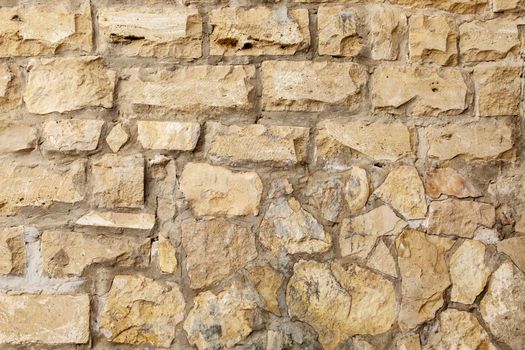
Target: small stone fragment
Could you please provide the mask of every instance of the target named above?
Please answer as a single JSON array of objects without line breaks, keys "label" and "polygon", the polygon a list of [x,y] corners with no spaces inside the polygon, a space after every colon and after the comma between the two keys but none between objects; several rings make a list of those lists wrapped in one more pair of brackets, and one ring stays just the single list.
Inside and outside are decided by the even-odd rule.
[{"label": "small stone fragment", "polygon": [[457,50],[458,28],[454,21],[445,16],[427,16],[418,14],[410,16],[409,23],[410,28],[409,35],[409,41],[410,61],[418,63],[433,63],[441,65],[455,64],[457,61]]},{"label": "small stone fragment", "polygon": [[68,152],[91,151],[96,150],[104,121],[96,120],[70,119],[72,120],[51,120],[44,123],[42,133],[43,143],[42,147],[47,151],[64,152]]},{"label": "small stone fragment", "polygon": [[[20,79],[19,71],[15,65],[10,65],[6,63],[0,63],[0,112],[6,112],[12,110],[17,107],[21,105],[22,101],[22,97]],[[0,23],[2,22],[1,18],[2,14],[0,13]],[[0,11],[2,10],[0,7]],[[1,41],[0,46],[1,48]]]},{"label": "small stone fragment", "polygon": [[273,269],[270,265],[266,264],[267,265],[255,266],[248,268],[249,277],[258,292],[264,301],[266,309],[275,314],[280,316],[280,310],[278,300],[280,288],[284,277],[280,272]]},{"label": "small stone fragment", "polygon": [[173,150],[190,151],[194,149],[200,136],[200,126],[198,123],[188,122],[174,122],[152,121],[138,121],[137,124],[138,135],[137,137],[143,148],[148,149],[158,149]]},{"label": "small stone fragment", "polygon": [[468,180],[455,170],[452,168],[444,167],[446,168],[438,168],[427,171],[425,175],[425,183],[426,193],[433,198],[437,198],[442,195],[442,194],[459,198],[474,197],[478,197],[483,194],[471,184]]},{"label": "small stone fragment", "polygon": [[140,345],[145,344],[152,344],[156,346],[169,347],[175,336],[175,326],[183,320],[184,316],[185,301],[178,285],[171,282],[162,283],[140,275],[117,275],[114,279],[106,300],[100,321],[100,327],[103,334],[113,342],[119,343]]},{"label": "small stone fragment", "polygon": [[118,124],[112,128],[110,132],[106,138],[106,142],[112,151],[116,153],[117,152],[121,149],[128,140],[129,136],[122,126],[121,124]]},{"label": "small stone fragment", "polygon": [[370,31],[369,35],[371,46],[371,58],[375,60],[396,60],[399,56],[400,45],[406,31],[407,23],[407,19],[404,12],[392,6],[386,6],[381,4],[368,6],[369,26]]},{"label": "small stone fragment", "polygon": [[503,240],[497,244],[497,248],[498,252],[504,253],[511,258],[514,263],[521,271],[525,273],[525,236],[519,236],[510,238]]},{"label": "small stone fragment", "polygon": [[8,122],[0,122],[0,153],[6,153],[31,150],[35,148],[37,143],[37,130],[33,127],[28,125]]},{"label": "small stone fragment", "polygon": [[344,192],[346,201],[351,212],[356,212],[362,209],[366,204],[368,200],[370,193],[369,183],[368,176],[366,170],[356,166],[353,166],[350,170],[349,176],[346,183]]},{"label": "small stone fragment", "polygon": [[278,178],[280,179],[273,180],[270,185],[270,188],[268,192],[268,198],[273,199],[271,198],[276,198],[290,194],[294,191],[292,184],[285,178]]},{"label": "small stone fragment", "polygon": [[16,227],[4,228],[0,229],[0,274],[4,275],[8,274],[21,275],[24,273],[26,262],[26,255],[24,238],[23,233],[23,226]]},{"label": "small stone fragment", "polygon": [[176,254],[176,250],[168,238],[159,235],[158,247],[159,265],[161,271],[165,273],[170,273],[172,274],[176,272],[178,265]]},{"label": "small stone fragment", "polygon": [[319,45],[318,49],[319,55],[348,56],[359,56],[365,45],[365,39],[359,31],[360,27],[362,27],[364,23],[363,13],[358,9],[344,6],[335,6],[320,6],[318,10],[318,35]]},{"label": "small stone fragment", "polygon": [[354,234],[374,236],[376,237],[386,235],[392,235],[394,236],[401,232],[402,230],[407,224],[404,220],[400,219],[390,207],[386,205],[382,205],[382,206],[375,208],[364,214],[343,221],[341,232],[350,232]]},{"label": "small stone fragment", "polygon": [[155,224],[155,215],[144,213],[129,213],[109,212],[91,211],[79,218],[76,222],[77,225],[92,226],[97,226],[111,228],[122,228],[142,230],[151,230]]},{"label": "small stone fragment", "polygon": [[474,234],[474,239],[482,242],[485,244],[497,244],[500,240],[499,235],[497,231],[497,229],[490,229],[483,227],[478,227]]},{"label": "small stone fragment", "polygon": [[393,277],[397,277],[396,263],[384,241],[380,239],[371,256],[368,258],[367,265],[369,267],[382,272]]},{"label": "small stone fragment", "polygon": [[375,244],[377,237],[368,235],[361,235],[353,234],[345,228],[345,221],[343,221],[343,227],[340,232],[339,239],[339,244],[340,252],[342,257],[351,256],[355,258],[366,259],[372,250]]}]

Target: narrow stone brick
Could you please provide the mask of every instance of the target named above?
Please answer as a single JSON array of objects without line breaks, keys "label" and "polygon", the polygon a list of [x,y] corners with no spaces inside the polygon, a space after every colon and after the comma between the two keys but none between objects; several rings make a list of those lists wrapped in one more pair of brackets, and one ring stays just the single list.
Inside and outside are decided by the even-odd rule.
[{"label": "narrow stone brick", "polygon": [[22,96],[19,71],[15,65],[4,63],[0,63],[0,112],[6,112],[11,110],[21,105],[22,101]]},{"label": "narrow stone brick", "polygon": [[453,12],[461,14],[465,14],[476,13],[480,11],[486,7],[488,0],[443,0],[439,1],[431,0],[392,0],[391,3],[398,5],[410,6],[420,8],[434,8],[446,11]]},{"label": "narrow stone brick", "polygon": [[375,60],[396,60],[399,56],[401,43],[404,39],[407,28],[407,18],[404,12],[393,6],[386,6],[382,5],[373,5],[367,6],[369,26],[369,33],[371,49],[371,58]]},{"label": "narrow stone brick", "polygon": [[43,145],[44,150],[62,152],[87,151],[96,150],[104,122],[101,120],[91,120],[73,119],[71,120],[51,120],[44,123],[42,131]]},{"label": "narrow stone brick", "polygon": [[25,245],[22,226],[17,227],[1,228],[0,231],[0,274],[4,275],[9,274],[20,275],[24,274],[26,262],[26,258]]},{"label": "narrow stone brick", "polygon": [[190,151],[194,149],[199,138],[200,132],[200,127],[199,123],[181,122],[143,121],[137,121],[138,139],[142,146],[146,149],[158,149],[175,150]]},{"label": "narrow stone brick", "polygon": [[153,228],[155,224],[155,216],[147,213],[128,213],[110,212],[92,211],[79,218],[76,222],[77,225],[113,228],[120,228],[140,230],[149,230]]}]

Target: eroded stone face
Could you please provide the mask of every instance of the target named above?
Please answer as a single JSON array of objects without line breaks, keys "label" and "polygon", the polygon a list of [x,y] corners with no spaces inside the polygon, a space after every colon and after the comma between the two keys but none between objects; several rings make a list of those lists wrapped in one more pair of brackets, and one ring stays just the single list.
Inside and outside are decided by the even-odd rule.
[{"label": "eroded stone face", "polygon": [[525,252],[525,236],[518,236],[516,237],[509,238],[502,241],[497,244],[497,248],[498,252],[504,253],[511,258],[514,263],[519,269],[525,273],[525,254],[522,253]]},{"label": "eroded stone face", "polygon": [[116,153],[117,152],[125,145],[129,138],[129,136],[122,126],[121,124],[118,124],[112,128],[105,140],[108,145],[112,151]]},{"label": "eroded stone face", "polygon": [[279,290],[283,281],[284,277],[280,272],[272,268],[269,264],[258,266],[251,266],[248,270],[249,277],[265,304],[265,308],[276,315],[280,315],[280,311],[278,299],[279,297]]},{"label": "eroded stone face", "polygon": [[382,5],[369,5],[367,8],[369,19],[369,31],[371,50],[371,58],[375,60],[395,60],[399,57],[400,45],[407,28],[407,19],[405,14],[397,8],[390,6],[386,6]]},{"label": "eroded stone face", "polygon": [[493,0],[492,3],[492,10],[495,12],[502,12],[508,10],[514,10],[520,8],[520,5],[523,6],[523,4],[521,0]]},{"label": "eroded stone face", "polygon": [[165,273],[169,273],[173,274],[177,271],[178,263],[176,253],[176,249],[168,238],[159,235],[158,247],[159,265],[160,270]]},{"label": "eroded stone face", "polygon": [[409,43],[410,61],[418,63],[434,63],[442,65],[455,64],[457,61],[457,51],[458,29],[456,24],[451,20],[444,16],[427,16],[418,14],[410,17],[409,24]]},{"label": "eroded stone face", "polygon": [[16,227],[4,228],[0,229],[0,274],[4,275],[11,274],[20,275],[24,273],[26,262],[26,255],[24,238],[23,233],[23,226]]},{"label": "eroded stone face", "polygon": [[198,123],[190,122],[175,122],[153,121],[137,121],[138,140],[145,149],[160,149],[173,150],[190,151],[194,149],[200,136],[200,126]]},{"label": "eroded stone face", "polygon": [[474,197],[480,197],[482,194],[479,190],[475,188],[473,184],[455,170],[453,168],[445,167],[429,170],[425,175],[425,185],[426,193],[431,197],[436,198],[443,194],[459,198]]},{"label": "eroded stone face", "polygon": [[321,6],[318,10],[318,28],[319,46],[318,51],[320,55],[347,56],[355,56],[359,55],[365,46],[365,37],[359,32],[364,22],[364,14],[360,9],[347,7],[342,6]]},{"label": "eroded stone face", "polygon": [[22,96],[21,87],[18,69],[14,65],[10,65],[6,63],[0,63],[0,112],[4,112],[9,111],[21,105],[22,101]]},{"label": "eroded stone face", "polygon": [[382,206],[375,208],[364,214],[343,221],[341,233],[345,232],[362,235],[378,236],[389,235],[397,235],[407,224],[406,222],[399,218],[391,208],[386,205],[382,205]]},{"label": "eroded stone face", "polygon": [[100,322],[100,328],[103,334],[113,342],[138,345],[145,344],[152,344],[156,346],[169,347],[175,336],[175,326],[183,320],[184,314],[185,302],[179,286],[175,283],[171,282],[162,283],[140,275],[116,275],[106,299]]},{"label": "eroded stone face", "polygon": [[153,228],[155,224],[155,215],[144,213],[131,213],[109,212],[91,211],[84,215],[77,220],[75,224],[87,226],[114,228],[123,228],[141,230],[149,230]]},{"label": "eroded stone face", "polygon": [[396,262],[389,249],[383,240],[379,240],[373,252],[368,259],[367,264],[369,267],[384,273],[393,277],[397,277]]},{"label": "eroded stone face", "polygon": [[433,0],[394,0],[391,2],[398,5],[402,5],[416,7],[433,7],[441,10],[453,12],[462,14],[475,13],[480,10],[487,6],[487,0],[445,0],[437,2]]},{"label": "eroded stone face", "polygon": [[6,153],[24,151],[29,151],[35,148],[37,143],[37,129],[29,125],[9,122],[0,122],[0,153]]},{"label": "eroded stone face", "polygon": [[101,120],[70,119],[72,120],[54,120],[48,121],[43,124],[42,135],[44,142],[42,146],[45,150],[59,152],[91,151],[96,149],[104,122]]}]

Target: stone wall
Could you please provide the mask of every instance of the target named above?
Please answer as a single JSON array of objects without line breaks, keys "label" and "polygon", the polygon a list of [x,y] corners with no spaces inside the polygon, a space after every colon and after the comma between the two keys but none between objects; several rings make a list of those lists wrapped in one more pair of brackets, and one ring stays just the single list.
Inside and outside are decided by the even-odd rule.
[{"label": "stone wall", "polygon": [[0,0],[0,349],[197,349],[278,350],[282,349],[417,350],[525,350],[525,202],[523,122],[524,112],[525,0],[90,0],[50,1]]}]

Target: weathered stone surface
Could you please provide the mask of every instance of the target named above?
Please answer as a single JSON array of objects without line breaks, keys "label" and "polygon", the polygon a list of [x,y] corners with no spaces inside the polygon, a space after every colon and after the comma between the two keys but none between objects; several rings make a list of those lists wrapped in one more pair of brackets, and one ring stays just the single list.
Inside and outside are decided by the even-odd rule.
[{"label": "weathered stone surface", "polygon": [[79,7],[69,0],[52,2],[14,7],[0,7],[0,57],[46,55],[74,51],[90,52],[92,48],[92,31],[90,1],[82,1]]},{"label": "weathered stone surface", "polygon": [[434,63],[442,65],[455,64],[457,61],[457,50],[458,28],[454,21],[445,16],[427,16],[419,14],[410,17],[409,24],[410,28],[409,33],[409,49],[411,62],[420,63]]},{"label": "weathered stone surface", "polygon": [[477,159],[490,158],[496,158],[506,151],[512,149],[514,143],[512,135],[512,125],[505,120],[487,119],[478,121],[476,123],[463,125],[459,124],[450,124],[438,126],[430,126],[426,128],[426,135],[429,146],[427,156],[437,158],[440,160],[448,160],[460,155],[469,158]]},{"label": "weathered stone surface", "polygon": [[112,128],[110,132],[106,138],[106,142],[112,151],[116,153],[117,152],[125,145],[129,138],[129,136],[122,126],[121,124],[118,124]]},{"label": "weathered stone surface", "polygon": [[294,198],[289,199],[282,197],[271,202],[266,212],[259,228],[259,235],[261,242],[264,246],[275,254],[279,254],[283,250],[291,254],[302,253],[318,253],[327,251],[331,246],[332,242],[329,234],[325,232],[323,227],[311,214],[301,207],[301,204]]},{"label": "weathered stone surface", "polygon": [[427,208],[423,184],[415,167],[403,165],[392,170],[388,175],[384,182],[374,191],[374,195],[381,199],[392,206],[396,210],[407,219],[419,219],[424,218],[427,212]]},{"label": "weathered stone surface", "polygon": [[231,223],[223,219],[217,219],[202,221],[196,221],[192,219],[187,219],[181,224],[182,238],[182,245],[186,255],[186,266],[190,280],[190,286],[195,289],[201,288],[221,279],[243,267],[250,261],[257,257],[257,253],[255,245],[255,236],[250,229]]},{"label": "weathered stone surface", "polygon": [[20,208],[28,206],[48,206],[55,202],[73,203],[78,202],[84,199],[85,191],[84,185],[85,179],[85,161],[81,160],[77,160],[67,165],[61,165],[45,162],[37,163],[18,163],[14,161],[5,161],[0,164],[0,213],[5,214],[15,214]]},{"label": "weathered stone surface", "polygon": [[340,231],[339,238],[339,244],[340,252],[342,257],[351,256],[354,258],[366,259],[374,247],[377,237],[370,235],[364,235],[354,234],[349,230],[347,228],[348,226],[344,220],[343,222],[343,226]]},{"label": "weathered stone surface", "polygon": [[399,57],[400,45],[407,28],[407,19],[405,14],[397,8],[383,5],[372,5],[367,7],[369,18],[369,37],[371,48],[371,58],[375,60],[395,60]]},{"label": "weathered stone surface", "polygon": [[228,126],[217,123],[211,122],[206,124],[205,150],[207,158],[216,163],[224,163],[232,165],[237,165],[254,162],[279,166],[286,166],[300,163],[306,160],[309,135],[309,128],[301,127],[252,124],[247,126]]},{"label": "weathered stone surface", "polygon": [[320,174],[312,177],[309,182],[303,193],[307,196],[307,201],[305,204],[311,206],[320,213],[321,217],[329,221],[334,222],[338,222],[338,217],[343,208],[343,190],[345,178],[342,174],[320,173]]},{"label": "weathered stone surface", "polygon": [[365,38],[361,29],[364,22],[364,15],[360,9],[347,7],[342,5],[328,6],[320,6],[318,10],[318,51],[320,55],[347,56],[358,56],[365,46]]},{"label": "weathered stone surface", "polygon": [[251,95],[254,88],[251,81],[255,73],[254,67],[249,65],[229,65],[210,66],[204,65],[200,66],[180,66],[174,71],[162,70],[152,71],[136,68],[127,71],[128,78],[120,81],[119,97],[122,103],[136,107],[147,106],[164,107],[183,112],[204,112],[230,110],[237,110],[246,111],[252,109]]},{"label": "weathered stone surface", "polygon": [[20,275],[24,273],[26,262],[26,255],[24,238],[23,233],[23,226],[16,227],[4,228],[0,229],[0,274],[4,275],[7,274],[13,274]]},{"label": "weathered stone surface", "polygon": [[349,232],[354,234],[375,236],[392,235],[397,235],[408,224],[398,217],[390,207],[386,205],[382,205],[382,206],[375,208],[364,214],[343,221],[341,232]]},{"label": "weathered stone surface", "polygon": [[422,349],[427,350],[441,349],[445,350],[460,349],[473,349],[496,350],[496,348],[491,342],[488,334],[479,323],[473,314],[466,312],[453,309],[447,309],[440,314],[439,319],[439,331],[431,333],[427,343]]},{"label": "weathered stone surface", "polygon": [[[375,69],[371,82],[371,94],[373,107],[377,110],[385,110],[392,113],[401,114],[405,108],[408,115],[415,116],[431,116],[459,114],[467,108],[467,86],[460,70],[456,68],[440,68],[421,66],[411,66],[381,65]],[[403,85],[403,89],[398,88]]]},{"label": "weathered stone surface", "polygon": [[370,194],[370,190],[368,176],[366,170],[356,166],[353,166],[349,172],[349,176],[346,183],[344,191],[346,201],[351,212],[356,212],[362,209],[366,204],[368,200]]},{"label": "weathered stone surface", "polygon": [[23,94],[24,101],[29,112],[37,114],[45,114],[53,112],[63,112],[76,110],[88,107],[98,107],[111,108],[113,104],[113,92],[115,84],[115,72],[105,68],[100,57],[75,57],[44,59],[34,59],[30,61],[26,87]]},{"label": "weathered stone surface", "polygon": [[517,350],[525,348],[525,314],[524,310],[525,300],[525,276],[523,272],[519,270],[510,262],[505,262],[492,274],[487,291],[480,303],[480,312],[484,320],[489,327],[491,332],[496,338],[496,339],[509,345],[513,350]]},{"label": "weathered stone surface", "polygon": [[190,151],[194,149],[200,136],[200,124],[193,122],[175,122],[153,121],[137,121],[137,128],[138,134],[137,138],[144,149],[160,149],[173,150]]},{"label": "weathered stone surface", "polygon": [[121,156],[113,154],[107,154],[92,162],[93,198],[97,205],[103,207],[123,207],[138,208],[143,206],[144,202],[144,161],[142,156],[137,155]]},{"label": "weathered stone surface", "polygon": [[176,250],[168,238],[159,235],[158,247],[159,265],[160,270],[165,273],[174,273],[177,271],[178,263],[176,255]]},{"label": "weathered stone surface", "polygon": [[373,252],[368,259],[367,264],[369,267],[382,272],[393,277],[397,277],[396,263],[384,241],[380,239]]},{"label": "weathered stone surface", "polygon": [[463,61],[469,62],[488,61],[506,58],[507,57],[516,57],[519,51],[520,43],[517,20],[497,19],[484,21],[476,20],[464,23],[459,27],[460,33],[460,37],[459,48]]},{"label": "weathered stone surface", "polygon": [[356,107],[361,101],[367,76],[365,67],[356,63],[346,62],[321,62],[299,61],[264,61],[262,65],[262,77],[263,89],[262,102],[264,110],[273,111],[321,111],[335,106],[349,108]]},{"label": "weathered stone surface", "polygon": [[525,236],[519,236],[515,237],[509,238],[502,241],[497,244],[497,248],[498,252],[504,253],[510,257],[514,263],[519,269],[525,273]]},{"label": "weathered stone surface", "polygon": [[183,320],[184,316],[185,301],[178,285],[171,282],[162,283],[140,275],[117,275],[114,279],[106,300],[100,321],[101,332],[113,342],[131,344],[152,344],[156,346],[169,347],[175,336],[175,326]]},{"label": "weathered stone surface", "polygon": [[485,265],[485,247],[483,243],[473,240],[466,240],[461,245],[453,254],[450,259],[450,275],[452,283],[451,297],[451,301],[467,304],[472,304],[477,296],[482,292],[488,279],[491,270]]},{"label": "weathered stone surface", "polygon": [[520,77],[523,70],[523,66],[483,65],[479,65],[474,68],[474,79],[476,87],[476,102],[477,114],[480,116],[491,116],[518,115],[520,111],[519,105],[521,97],[521,88]]},{"label": "weathered stone surface", "polygon": [[142,230],[151,230],[155,224],[155,215],[144,213],[129,213],[109,212],[91,211],[84,215],[77,220],[75,224],[87,226],[97,226],[111,228],[124,228]]},{"label": "weathered stone surface", "polygon": [[136,6],[115,6],[98,9],[99,41],[98,46],[101,51],[106,53],[129,56],[158,57],[183,57],[196,58],[201,56],[202,52],[201,46],[202,34],[202,20],[196,8],[164,6],[160,7]]},{"label": "weathered stone surface", "polygon": [[501,12],[509,10],[514,10],[520,8],[520,4],[523,8],[523,4],[522,0],[493,0],[492,3],[492,8],[493,12]]},{"label": "weathered stone surface", "polygon": [[71,119],[69,120],[52,120],[44,122],[42,130],[43,148],[48,151],[64,152],[89,151],[96,150],[104,121],[100,120],[95,120]]},{"label": "weathered stone surface", "polygon": [[291,55],[308,47],[310,43],[309,22],[308,9],[287,10],[284,6],[270,8],[259,6],[246,9],[239,7],[229,7],[213,10],[210,15],[210,23],[213,29],[210,35],[210,55]]},{"label": "weathered stone surface", "polygon": [[112,238],[99,235],[91,235],[68,231],[44,231],[41,237],[41,247],[44,269],[49,276],[59,277],[80,276],[87,267],[94,264],[108,264],[127,267],[132,266],[145,267],[149,264],[150,247],[150,243],[149,239],[142,239],[130,237],[124,237]]},{"label": "weathered stone surface", "polygon": [[500,240],[498,231],[494,228],[495,229],[489,229],[484,227],[480,227],[475,231],[474,235],[474,239],[484,243],[485,244],[497,244]]},{"label": "weathered stone surface", "polygon": [[420,340],[419,335],[408,335],[398,340],[396,344],[396,350],[421,350]]},{"label": "weathered stone surface", "polygon": [[0,153],[6,153],[31,150],[35,148],[37,143],[37,130],[33,127],[29,125],[9,122],[0,122]]},{"label": "weathered stone surface", "polygon": [[260,305],[260,299],[256,291],[249,289],[244,289],[239,286],[233,285],[227,289],[216,294],[210,291],[206,291],[197,295],[194,299],[194,305],[187,316],[183,326],[188,335],[188,340],[190,344],[194,345],[200,350],[230,348],[244,339],[250,334],[257,325],[257,321],[259,314],[258,306]]},{"label": "weathered stone surface", "polygon": [[259,205],[262,193],[263,185],[257,173],[253,172],[233,172],[223,167],[213,166],[203,163],[188,163],[184,168],[180,178],[180,189],[192,206],[193,211],[197,216],[208,215],[224,215],[228,216],[249,215],[257,215],[259,211]]},{"label": "weathered stone surface", "polygon": [[405,332],[434,317],[436,311],[444,304],[444,292],[450,284],[450,280],[445,259],[445,253],[452,245],[454,241],[449,239],[435,236],[428,236],[416,230],[406,229],[396,238],[396,246],[398,254],[398,263],[401,275],[401,283],[402,295],[399,316],[399,325],[402,331]]},{"label": "weathered stone surface", "polygon": [[482,195],[480,191],[474,187],[474,185],[454,169],[447,167],[429,170],[425,173],[425,185],[426,193],[433,198],[437,198],[442,194],[459,198],[474,197],[478,197]]},{"label": "weathered stone surface", "polygon": [[269,264],[265,265],[257,266],[251,266],[248,270],[250,280],[254,285],[257,291],[264,301],[265,307],[267,310],[277,315],[280,315],[279,302],[278,304],[279,290],[284,279],[284,276],[278,271],[272,268]]},{"label": "weathered stone surface", "polygon": [[[19,73],[18,69],[14,65],[10,65],[6,63],[0,63],[0,112],[4,112],[9,111],[21,105],[22,101],[22,97]],[[0,11],[0,17],[2,16]]]},{"label": "weathered stone surface", "polygon": [[495,225],[495,208],[490,204],[472,201],[464,201],[456,199],[448,199],[441,201],[435,201],[431,202],[429,210],[428,227],[428,232],[432,234],[441,235],[453,235],[466,238],[472,238],[476,229],[480,226],[484,226],[490,228]]},{"label": "weathered stone surface", "polygon": [[409,6],[416,7],[433,7],[441,10],[453,12],[463,14],[471,13],[475,13],[485,7],[487,3],[487,0],[444,0],[440,1],[428,0],[392,0],[393,4]]},{"label": "weathered stone surface", "polygon": [[12,295],[0,293],[0,309],[4,310],[0,319],[0,344],[19,344],[38,343],[51,345],[72,343],[83,344],[89,342],[90,303],[88,294],[70,295],[26,294]]}]

